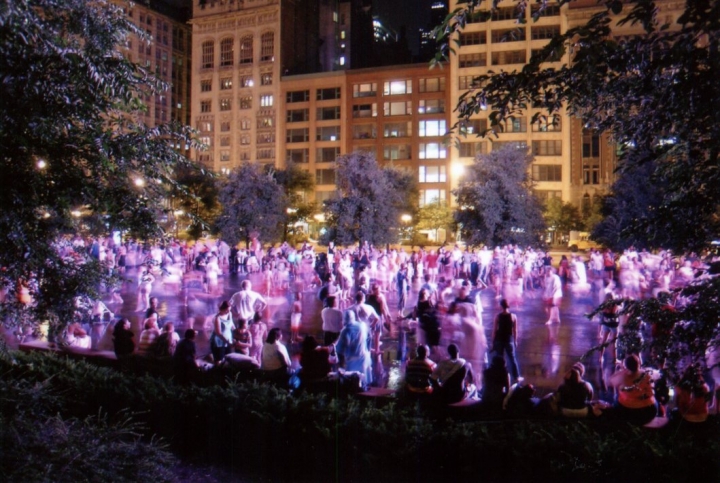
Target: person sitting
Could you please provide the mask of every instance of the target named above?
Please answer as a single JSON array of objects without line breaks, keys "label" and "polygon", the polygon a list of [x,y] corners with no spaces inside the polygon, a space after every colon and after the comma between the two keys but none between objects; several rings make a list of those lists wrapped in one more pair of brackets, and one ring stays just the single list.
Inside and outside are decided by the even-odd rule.
[{"label": "person sitting", "polygon": [[141,333],[139,342],[138,353],[140,354],[147,355],[151,353],[151,348],[154,342],[160,333],[157,323],[157,313],[153,313],[150,317],[145,320],[144,325],[144,329]]},{"label": "person sitting", "polygon": [[134,335],[132,331],[130,331],[131,324],[127,318],[123,318],[115,324],[113,332],[113,346],[116,357],[121,358],[132,354],[135,349],[135,344],[133,339]]},{"label": "person sitting", "polygon": [[247,320],[242,319],[238,319],[237,327],[233,334],[233,347],[236,353],[250,357],[250,350],[252,347],[252,336],[248,328]]},{"label": "person sitting", "polygon": [[693,364],[687,368],[675,389],[676,408],[672,415],[675,417],[679,416],[684,421],[692,423],[701,423],[707,421],[709,410],[708,405],[708,401],[710,397],[710,390],[702,375],[701,368],[697,365]]},{"label": "person sitting", "polygon": [[492,359],[489,367],[483,371],[482,403],[485,411],[490,414],[497,416],[501,414],[504,400],[510,389],[510,376],[506,364],[505,358],[501,355],[496,354]]},{"label": "person sitting", "polygon": [[91,338],[78,322],[68,325],[66,332],[66,340],[69,347],[85,349],[91,349]]},{"label": "person sitting", "polygon": [[168,357],[173,355],[176,349],[177,345],[180,341],[179,336],[175,331],[174,322],[167,322],[163,327],[162,331],[154,341],[152,347],[152,352],[158,357]]},{"label": "person sitting", "polygon": [[177,379],[181,384],[185,384],[191,382],[194,378],[198,370],[196,358],[196,346],[195,341],[196,332],[192,329],[187,329],[184,335],[184,339],[178,343],[172,358],[174,372]]},{"label": "person sitting", "polygon": [[527,384],[523,381],[511,385],[508,393],[503,402],[503,411],[507,417],[516,419],[538,417],[538,406],[540,402],[539,398],[535,397],[536,389],[533,384]]},{"label": "person sitting", "polygon": [[303,385],[306,385],[325,381],[332,368],[330,364],[337,359],[330,354],[335,351],[334,346],[326,347],[320,346],[314,336],[308,335],[303,339],[300,360],[300,364],[302,368],[299,375]]},{"label": "person sitting", "polygon": [[653,389],[653,382],[649,372],[641,369],[639,357],[633,354],[626,357],[624,361],[624,367],[613,374],[610,379],[610,385],[616,389],[617,399],[612,411],[616,417],[638,425],[643,425],[653,420],[657,413],[657,407]]},{"label": "person sitting", "polygon": [[267,380],[278,383],[283,386],[287,384],[291,366],[290,358],[286,347],[281,342],[282,334],[279,328],[272,328],[269,332],[266,340],[262,347],[261,362],[260,366],[264,373]]},{"label": "person sitting", "polygon": [[593,395],[592,387],[587,382],[583,380],[579,369],[573,366],[565,375],[564,380],[557,390],[557,402],[559,411],[563,416],[571,418],[586,418],[590,414],[589,407],[589,403],[592,399]]},{"label": "person sitting", "polygon": [[441,361],[433,372],[431,376],[433,383],[433,392],[435,400],[441,403],[447,404],[451,404],[459,402],[466,398],[474,397],[476,392],[474,382],[474,377],[472,365],[463,359],[459,357],[459,350],[457,344],[450,344],[447,349],[449,359]]},{"label": "person sitting", "polygon": [[408,395],[425,394],[431,394],[433,390],[431,376],[437,364],[428,358],[429,348],[427,345],[419,345],[416,349],[416,357],[407,362],[405,377],[405,385]]}]

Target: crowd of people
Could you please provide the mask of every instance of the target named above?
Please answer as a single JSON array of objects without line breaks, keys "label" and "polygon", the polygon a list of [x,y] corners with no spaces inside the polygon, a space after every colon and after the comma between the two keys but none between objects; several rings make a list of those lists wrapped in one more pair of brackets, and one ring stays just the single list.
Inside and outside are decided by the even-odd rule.
[{"label": "crowd of people", "polygon": [[[78,321],[68,329],[68,343],[87,346],[87,336],[111,308],[133,297],[136,312],[143,314],[137,344],[128,318],[119,319],[110,335],[118,358],[140,353],[172,358],[181,378],[187,381],[205,355],[196,352],[194,327],[184,321],[167,321],[160,327],[157,296],[174,297],[185,306],[199,299],[208,305],[209,364],[257,369],[268,379],[286,385],[294,372],[307,386],[337,374],[356,374],[364,387],[383,383],[373,371],[373,362],[384,355],[383,340],[398,339],[407,344],[407,334],[415,333],[415,351],[406,364],[404,394],[449,404],[478,397],[490,411],[516,413],[546,406],[567,417],[591,417],[607,409],[595,397],[592,385],[583,379],[585,367],[572,367],[549,402],[535,401],[532,385],[525,382],[517,358],[520,323],[514,310],[531,298],[542,297],[549,325],[561,324],[561,300],[568,291],[577,299],[586,299],[596,305],[618,299],[652,297],[690,283],[705,269],[699,256],[676,257],[669,252],[651,253],[630,249],[618,255],[608,250],[592,250],[586,254],[563,255],[556,262],[546,251],[512,246],[463,250],[459,245],[412,250],[376,248],[366,243],[344,249],[331,244],[320,253],[310,244],[264,247],[254,235],[245,249],[232,247],[223,241],[179,242],[152,244],[76,237],[57,246],[68,254],[83,250],[126,282],[106,288],[106,300],[84,302],[93,306],[92,321]],[[616,305],[608,304],[597,318],[599,341],[605,344],[600,363],[613,368],[607,387],[616,395],[617,414],[645,419],[658,408],[651,390],[658,371],[643,371],[637,354],[617,354],[614,341],[625,323]],[[308,333],[301,337],[304,316],[300,295],[312,291],[321,303],[322,334]],[[288,333],[267,317],[269,297],[286,297],[291,308]],[[695,413],[703,411],[696,394],[706,385],[697,369],[687,379],[684,404]],[[240,290],[226,298],[224,280],[235,274],[242,279]],[[487,290],[497,301],[497,307],[484,308],[480,293]],[[489,309],[496,315],[485,325],[482,314]],[[290,353],[299,353],[300,371],[294,366]],[[186,327],[183,341],[175,330]]]}]

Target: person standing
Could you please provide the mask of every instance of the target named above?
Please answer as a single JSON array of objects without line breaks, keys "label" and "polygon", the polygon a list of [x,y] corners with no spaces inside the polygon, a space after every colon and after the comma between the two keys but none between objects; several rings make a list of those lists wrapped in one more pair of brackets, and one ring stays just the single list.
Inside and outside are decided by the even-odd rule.
[{"label": "person standing", "polygon": [[373,382],[372,363],[371,355],[367,345],[368,335],[368,326],[357,319],[355,311],[351,310],[344,311],[344,327],[340,333],[336,348],[338,356],[341,358],[341,363],[347,371],[356,371],[362,374],[364,378],[364,385],[369,385]]},{"label": "person standing", "polygon": [[249,325],[254,319],[255,313],[260,313],[265,310],[268,304],[262,295],[252,290],[252,284],[250,280],[246,279],[241,282],[241,290],[232,295],[229,304],[233,311],[239,318],[245,320]]},{"label": "person standing", "polygon": [[511,313],[507,299],[502,299],[500,303],[502,311],[495,317],[492,334],[493,346],[492,350],[497,356],[506,357],[509,363],[510,372],[515,382],[519,379],[519,369],[516,356],[518,333],[518,326],[516,314]]},{"label": "person standing", "polygon": [[230,311],[230,307],[227,301],[223,301],[219,308],[219,311],[214,318],[213,325],[213,332],[210,339],[210,344],[214,362],[217,366],[230,351],[233,343],[233,332],[235,328]]},{"label": "person standing", "polygon": [[325,300],[326,307],[321,310],[322,327],[324,334],[324,345],[328,346],[336,342],[343,325],[343,316],[342,311],[338,309],[338,299],[334,296],[328,296]]},{"label": "person standing", "polygon": [[549,315],[549,318],[545,325],[550,325],[554,323],[560,324],[560,320],[559,305],[562,299],[563,294],[562,287],[562,282],[556,271],[553,267],[547,268],[545,281],[544,298],[546,305],[546,310]]}]

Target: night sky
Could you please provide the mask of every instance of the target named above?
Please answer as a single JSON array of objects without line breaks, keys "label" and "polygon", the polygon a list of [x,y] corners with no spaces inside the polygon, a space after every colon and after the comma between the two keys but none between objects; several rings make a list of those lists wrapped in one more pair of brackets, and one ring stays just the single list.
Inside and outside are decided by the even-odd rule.
[{"label": "night sky", "polygon": [[417,54],[418,44],[418,29],[425,26],[429,23],[430,15],[430,7],[433,2],[438,0],[373,0],[373,12],[381,18],[389,27],[398,32],[402,26],[406,26],[410,49]]}]

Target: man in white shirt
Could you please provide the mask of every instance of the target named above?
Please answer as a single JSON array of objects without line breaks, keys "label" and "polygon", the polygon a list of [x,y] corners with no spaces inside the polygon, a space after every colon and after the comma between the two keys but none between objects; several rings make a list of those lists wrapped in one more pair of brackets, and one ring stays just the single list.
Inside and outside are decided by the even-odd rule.
[{"label": "man in white shirt", "polygon": [[338,298],[334,295],[330,295],[325,299],[326,307],[321,311],[322,327],[324,334],[324,345],[327,346],[336,342],[343,326],[343,315],[342,311],[338,309]]},{"label": "man in white shirt", "polygon": [[233,312],[238,318],[244,320],[250,325],[256,312],[260,312],[264,311],[268,304],[264,298],[259,293],[252,291],[252,284],[248,279],[242,281],[241,286],[241,290],[235,293],[231,298],[229,302]]}]

